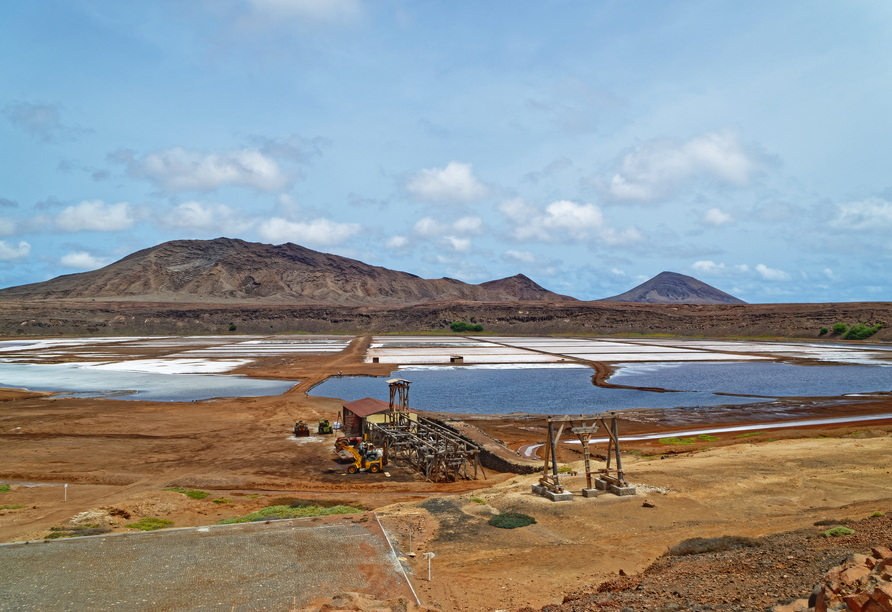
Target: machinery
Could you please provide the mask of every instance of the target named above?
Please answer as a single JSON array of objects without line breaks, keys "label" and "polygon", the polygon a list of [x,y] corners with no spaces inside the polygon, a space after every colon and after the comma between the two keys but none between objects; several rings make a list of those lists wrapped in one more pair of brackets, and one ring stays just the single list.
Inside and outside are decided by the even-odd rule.
[{"label": "machinery", "polygon": [[319,419],[318,428],[318,434],[332,434],[333,430],[331,425],[327,419]]},{"label": "machinery", "polygon": [[353,462],[347,468],[347,473],[354,474],[360,471],[367,471],[371,473],[379,473],[383,471],[383,463],[381,451],[370,443],[362,442],[357,448],[350,445],[347,439],[343,438],[336,441],[335,450],[339,458]]},{"label": "machinery", "polygon": [[306,424],[302,421],[297,421],[294,427],[294,437],[310,437],[310,432]]}]

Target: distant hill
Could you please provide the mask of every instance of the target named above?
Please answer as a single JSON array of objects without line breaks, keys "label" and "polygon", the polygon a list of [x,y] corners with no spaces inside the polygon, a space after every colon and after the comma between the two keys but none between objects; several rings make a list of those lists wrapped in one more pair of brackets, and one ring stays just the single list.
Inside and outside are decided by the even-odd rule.
[{"label": "distant hill", "polygon": [[431,302],[456,301],[501,302],[524,301],[577,301],[573,298],[548,291],[522,275],[475,285],[448,278],[426,280],[415,275],[370,265],[345,257],[317,252],[291,243],[276,246],[226,238],[212,240],[177,240],[139,251],[99,270],[62,276],[48,281],[0,290],[0,299],[48,300],[55,299],[89,299],[167,302],[183,301],[210,302],[233,300],[267,303],[395,306]]},{"label": "distant hill", "polygon": [[664,271],[653,278],[624,293],[597,301],[648,303],[657,304],[744,304],[747,303],[692,277],[672,272]]}]

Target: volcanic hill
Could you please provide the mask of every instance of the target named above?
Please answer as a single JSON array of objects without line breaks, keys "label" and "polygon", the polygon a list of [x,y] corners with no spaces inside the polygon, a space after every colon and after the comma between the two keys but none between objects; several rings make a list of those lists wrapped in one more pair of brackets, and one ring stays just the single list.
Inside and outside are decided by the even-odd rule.
[{"label": "volcanic hill", "polygon": [[672,272],[664,271],[653,278],[626,292],[609,298],[604,298],[600,301],[645,303],[656,304],[745,304],[746,302],[717,289],[692,277]]},{"label": "volcanic hill", "polygon": [[77,299],[118,300],[149,302],[206,302],[239,301],[255,303],[392,306],[451,301],[494,302],[538,301],[576,302],[575,298],[548,291],[523,275],[473,285],[449,278],[428,280],[409,273],[391,270],[344,257],[322,253],[291,243],[276,246],[226,238],[211,240],[178,240],[141,250],[99,270],[62,276],[47,281],[0,290],[0,299],[29,300]]}]

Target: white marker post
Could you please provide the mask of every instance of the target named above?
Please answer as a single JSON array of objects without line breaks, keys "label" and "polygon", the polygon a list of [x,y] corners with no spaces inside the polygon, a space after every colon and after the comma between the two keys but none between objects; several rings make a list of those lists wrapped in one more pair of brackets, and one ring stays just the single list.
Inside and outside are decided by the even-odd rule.
[{"label": "white marker post", "polygon": [[67,501],[67,493],[68,483],[64,484],[64,501]]},{"label": "white marker post", "polygon": [[412,544],[413,526],[412,522],[408,522],[409,530],[409,544],[408,549],[409,547],[408,557],[414,558],[416,555],[412,549]]},{"label": "white marker post", "polygon": [[432,552],[428,552],[423,554],[423,557],[427,559],[428,561],[428,580],[430,583],[431,579],[431,559],[436,555]]}]

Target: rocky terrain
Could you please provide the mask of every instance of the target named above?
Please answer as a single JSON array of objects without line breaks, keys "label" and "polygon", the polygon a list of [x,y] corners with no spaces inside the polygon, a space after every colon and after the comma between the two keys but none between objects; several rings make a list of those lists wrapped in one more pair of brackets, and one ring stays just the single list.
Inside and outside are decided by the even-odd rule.
[{"label": "rocky terrain", "polygon": [[0,299],[53,300],[61,299],[134,300],[153,302],[213,302],[225,300],[253,303],[321,304],[330,305],[402,305],[426,302],[460,300],[494,302],[537,301],[572,301],[576,299],[548,291],[522,275],[475,285],[448,278],[429,280],[407,273],[369,265],[356,260],[315,251],[290,243],[276,246],[226,238],[212,240],[177,240],[139,251],[99,270],[62,276],[48,281],[0,290]]},{"label": "rocky terrain", "polygon": [[664,271],[653,278],[624,293],[600,300],[614,302],[629,302],[659,304],[744,304],[745,302],[692,277],[672,272]]}]

